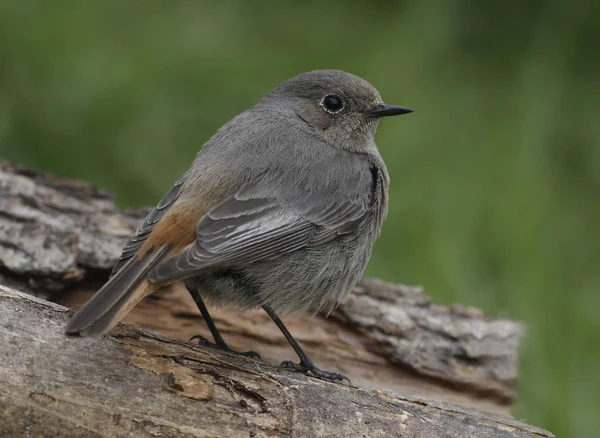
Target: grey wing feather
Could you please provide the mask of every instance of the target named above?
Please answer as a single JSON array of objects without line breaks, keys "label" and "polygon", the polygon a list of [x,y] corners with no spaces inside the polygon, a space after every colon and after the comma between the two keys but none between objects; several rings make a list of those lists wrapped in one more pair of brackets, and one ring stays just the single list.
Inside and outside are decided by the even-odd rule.
[{"label": "grey wing feather", "polygon": [[155,225],[161,220],[165,213],[174,203],[178,198],[180,194],[182,185],[185,181],[187,174],[186,172],[163,197],[157,205],[146,217],[138,227],[135,233],[124,247],[117,263],[114,267],[111,273],[111,277],[115,275],[125,264],[128,260],[136,254],[152,231]]},{"label": "grey wing feather", "polygon": [[343,234],[349,233],[356,228],[370,208],[373,194],[371,177],[369,175],[358,188],[360,195],[343,198],[335,196],[317,199],[327,202],[301,202],[297,204],[287,201],[267,184],[258,184],[260,190],[255,186],[241,191],[226,200],[199,221],[196,228],[196,242],[187,247],[180,255],[160,263],[149,275],[150,281],[180,280],[191,277],[206,269],[247,264],[280,256],[304,247],[321,245]]}]

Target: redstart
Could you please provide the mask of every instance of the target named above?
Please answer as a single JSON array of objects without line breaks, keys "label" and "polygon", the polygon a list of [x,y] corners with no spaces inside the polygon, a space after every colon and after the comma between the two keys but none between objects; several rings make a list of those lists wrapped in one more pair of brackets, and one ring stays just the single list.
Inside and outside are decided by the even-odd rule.
[{"label": "redstart", "polygon": [[266,95],[254,106],[226,123],[201,149],[191,167],[173,186],[139,226],[135,234],[126,245],[110,279],[68,323],[66,334],[90,336],[106,334],[141,300],[162,286],[182,281],[193,297],[212,333],[215,347],[230,350],[212,320],[203,300],[219,305],[232,305],[241,309],[262,307],[281,330],[300,358],[300,362],[284,361],[281,366],[328,380],[343,380],[346,376],[317,368],[288,331],[277,315],[309,311],[330,311],[354,286],[362,275],[387,212],[389,176],[373,139],[381,117],[410,113],[410,109],[383,103],[378,91],[363,79],[343,71],[321,70],[301,74],[282,83]]}]

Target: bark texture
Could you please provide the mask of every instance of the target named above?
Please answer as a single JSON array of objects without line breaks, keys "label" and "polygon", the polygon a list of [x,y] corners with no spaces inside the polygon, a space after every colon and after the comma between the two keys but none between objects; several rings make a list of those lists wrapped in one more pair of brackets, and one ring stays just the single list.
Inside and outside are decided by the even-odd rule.
[{"label": "bark texture", "polygon": [[[548,433],[516,422],[507,416],[517,377],[517,352],[522,329],[517,322],[506,319],[491,319],[476,309],[460,306],[444,307],[435,304],[422,288],[388,284],[375,280],[363,280],[330,318],[302,316],[286,319],[287,326],[321,368],[348,374],[358,388],[332,384],[278,369],[265,362],[236,357],[180,341],[196,334],[209,335],[189,295],[179,286],[160,291],[137,306],[126,321],[164,334],[121,325],[111,336],[98,339],[68,339],[62,335],[67,309],[32,296],[47,298],[70,307],[79,307],[105,281],[124,244],[147,210],[120,211],[109,194],[85,182],[64,180],[0,161],[0,283],[20,289],[25,295],[3,286],[0,292],[0,434],[42,436],[415,436],[552,436]],[[264,313],[257,311],[240,313],[229,309],[210,309],[217,324],[233,347],[258,351],[270,364],[294,357],[286,341]]]},{"label": "bark texture", "polygon": [[66,308],[0,285],[0,356],[4,359],[0,372],[0,436],[91,437],[95,436],[244,437],[294,436],[301,437],[333,437],[338,436],[395,437],[549,437],[549,433],[502,416],[495,416],[434,401],[395,395],[380,391],[329,383],[278,368],[263,362],[201,348],[132,326],[121,326],[110,336],[99,338],[66,338],[62,330],[70,312]]}]

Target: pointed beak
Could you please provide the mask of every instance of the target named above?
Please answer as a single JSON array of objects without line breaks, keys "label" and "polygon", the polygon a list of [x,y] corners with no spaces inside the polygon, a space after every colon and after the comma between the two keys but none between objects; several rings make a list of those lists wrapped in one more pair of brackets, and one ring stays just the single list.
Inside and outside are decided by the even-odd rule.
[{"label": "pointed beak", "polygon": [[409,108],[405,107],[385,104],[380,104],[368,113],[369,116],[378,118],[383,117],[399,115],[406,114],[413,112],[413,110]]}]

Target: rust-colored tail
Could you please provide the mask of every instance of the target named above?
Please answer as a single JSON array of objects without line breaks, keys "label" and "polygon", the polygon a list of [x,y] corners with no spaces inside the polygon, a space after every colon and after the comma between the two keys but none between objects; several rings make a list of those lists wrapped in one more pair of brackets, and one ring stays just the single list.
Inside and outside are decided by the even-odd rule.
[{"label": "rust-colored tail", "polygon": [[66,326],[65,333],[69,335],[92,336],[99,336],[108,332],[138,303],[161,286],[150,283],[146,278],[149,271],[169,253],[167,247],[162,250],[148,254],[139,260],[134,256],[73,316]]}]

